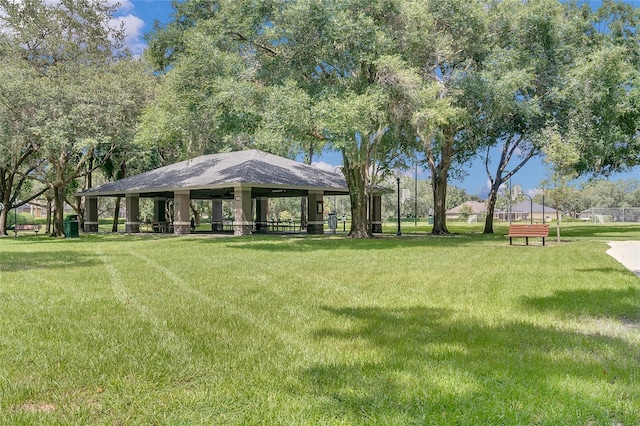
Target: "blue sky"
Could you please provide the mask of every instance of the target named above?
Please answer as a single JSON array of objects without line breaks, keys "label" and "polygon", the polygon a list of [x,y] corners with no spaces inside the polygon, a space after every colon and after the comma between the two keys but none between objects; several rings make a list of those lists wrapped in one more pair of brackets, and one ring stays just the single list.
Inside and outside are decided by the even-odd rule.
[{"label": "blue sky", "polygon": [[[135,54],[141,54],[146,46],[144,39],[144,34],[152,30],[154,21],[167,22],[170,18],[172,10],[171,1],[165,0],[120,0],[122,7],[117,15],[119,20],[125,23],[128,35],[127,43]],[[459,180],[451,180],[451,184],[463,188],[470,194],[484,197],[487,193],[488,178],[485,170],[483,158],[479,158],[465,168],[467,172],[466,178]],[[536,158],[529,161],[512,179],[512,183],[521,185],[525,192],[534,192],[539,186],[541,180],[545,178],[545,169],[541,160]],[[342,161],[341,154],[328,152],[317,158],[318,166],[332,170],[341,165]],[[640,178],[640,166],[630,171],[612,176],[611,180]],[[594,7],[598,7],[602,1],[586,1]],[[419,175],[420,180],[429,177],[422,170]],[[640,4],[637,0],[629,3],[636,3]],[[411,176],[413,171],[408,171]],[[513,167],[518,163],[514,162]]]}]

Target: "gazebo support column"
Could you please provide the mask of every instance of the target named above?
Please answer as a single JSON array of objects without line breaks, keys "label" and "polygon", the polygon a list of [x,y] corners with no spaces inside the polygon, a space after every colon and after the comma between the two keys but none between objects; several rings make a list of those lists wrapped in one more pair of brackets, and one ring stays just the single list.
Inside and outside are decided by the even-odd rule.
[{"label": "gazebo support column", "polygon": [[372,225],[372,233],[382,233],[381,204],[382,206],[381,195],[374,195],[373,198],[372,215],[371,219]]},{"label": "gazebo support column", "polygon": [[252,208],[251,187],[237,186],[234,189],[234,201],[235,217],[233,225],[234,225],[234,235],[236,236],[251,235],[254,223],[251,221],[252,213]]},{"label": "gazebo support column", "polygon": [[221,199],[213,199],[212,202],[212,210],[211,227],[212,231],[223,231],[223,210],[222,203],[223,203]]},{"label": "gazebo support column", "polygon": [[85,197],[85,213],[84,232],[89,233],[94,233],[98,232],[98,216],[97,197]]},{"label": "gazebo support column", "polygon": [[268,210],[268,198],[264,197],[256,198],[256,231],[267,231],[268,223],[267,224]]},{"label": "gazebo support column", "polygon": [[175,235],[181,235],[190,234],[190,191],[176,191],[174,194],[174,219],[173,226]]},{"label": "gazebo support column", "polygon": [[140,233],[139,208],[139,194],[126,194],[125,199],[126,210],[125,231],[127,233]]},{"label": "gazebo support column", "polygon": [[317,192],[309,191],[308,198],[308,209],[307,234],[324,234],[324,220],[323,191]]}]

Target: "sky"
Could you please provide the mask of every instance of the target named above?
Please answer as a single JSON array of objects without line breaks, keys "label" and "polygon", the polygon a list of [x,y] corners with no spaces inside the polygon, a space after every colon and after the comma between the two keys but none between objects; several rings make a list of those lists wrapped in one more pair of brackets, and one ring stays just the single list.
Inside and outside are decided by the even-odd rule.
[{"label": "sky", "polygon": [[[172,7],[171,1],[165,0],[120,0],[121,7],[116,16],[118,21],[124,22],[127,33],[126,41],[134,54],[141,54],[147,46],[143,36],[153,29],[153,24],[155,20],[165,23],[171,19]],[[485,170],[484,158],[478,158],[465,167],[466,176],[460,180],[451,179],[450,184],[465,189],[468,194],[477,195],[484,198],[488,193],[488,177]],[[512,185],[520,185],[525,193],[532,194],[536,193],[541,181],[546,178],[546,169],[541,159],[533,157],[512,179]],[[321,168],[333,171],[342,164],[341,154],[334,152],[328,152],[316,158],[315,165]],[[609,180],[617,180],[640,179],[640,166],[632,170],[612,176]],[[428,179],[428,173],[424,170],[419,170],[418,179]],[[594,7],[600,6],[601,1],[587,1]],[[413,176],[413,169],[407,171],[408,175]],[[494,152],[492,156],[497,159],[498,152]],[[514,161],[510,166],[514,167],[518,164]],[[636,1],[630,1],[634,3],[640,3]]]}]

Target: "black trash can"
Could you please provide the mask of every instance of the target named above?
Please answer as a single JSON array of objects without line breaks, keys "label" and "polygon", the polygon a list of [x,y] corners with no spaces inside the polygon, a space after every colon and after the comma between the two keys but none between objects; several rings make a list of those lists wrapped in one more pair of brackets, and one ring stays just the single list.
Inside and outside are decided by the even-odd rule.
[{"label": "black trash can", "polygon": [[75,238],[79,237],[79,226],[78,215],[68,215],[64,221],[64,230],[65,238]]}]

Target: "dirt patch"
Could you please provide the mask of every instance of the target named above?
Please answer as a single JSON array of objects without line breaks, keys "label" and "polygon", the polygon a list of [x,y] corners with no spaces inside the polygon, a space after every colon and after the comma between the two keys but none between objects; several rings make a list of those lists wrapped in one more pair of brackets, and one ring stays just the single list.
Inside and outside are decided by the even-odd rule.
[{"label": "dirt patch", "polygon": [[50,413],[56,410],[56,405],[49,403],[25,403],[18,406],[18,410],[26,412],[37,413]]}]

